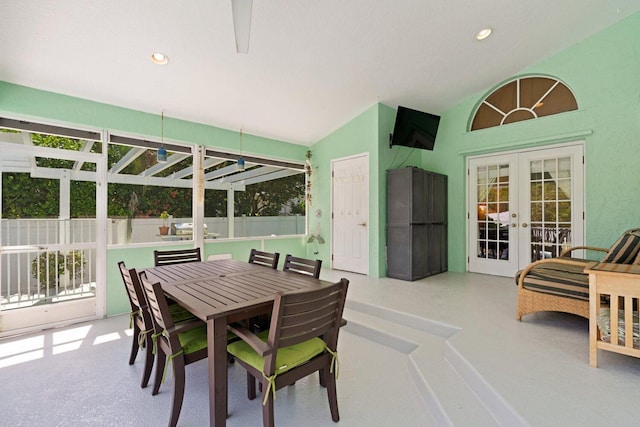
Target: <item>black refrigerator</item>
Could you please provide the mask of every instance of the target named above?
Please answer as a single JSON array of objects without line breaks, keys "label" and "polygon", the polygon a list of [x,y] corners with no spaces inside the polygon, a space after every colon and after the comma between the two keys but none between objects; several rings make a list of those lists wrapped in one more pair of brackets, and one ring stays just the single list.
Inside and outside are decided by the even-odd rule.
[{"label": "black refrigerator", "polygon": [[448,267],[447,248],[447,176],[427,171],[414,167],[386,171],[387,172],[387,277],[412,281],[446,271]]}]

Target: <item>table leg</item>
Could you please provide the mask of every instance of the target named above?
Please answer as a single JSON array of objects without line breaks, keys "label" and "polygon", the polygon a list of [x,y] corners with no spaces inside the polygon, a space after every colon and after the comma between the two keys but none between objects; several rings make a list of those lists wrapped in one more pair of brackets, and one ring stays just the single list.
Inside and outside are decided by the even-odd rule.
[{"label": "table leg", "polygon": [[226,349],[227,343],[227,321],[226,317],[218,318],[207,320],[208,358],[209,383],[210,425],[213,427],[224,427],[226,424],[227,412],[227,353]]}]

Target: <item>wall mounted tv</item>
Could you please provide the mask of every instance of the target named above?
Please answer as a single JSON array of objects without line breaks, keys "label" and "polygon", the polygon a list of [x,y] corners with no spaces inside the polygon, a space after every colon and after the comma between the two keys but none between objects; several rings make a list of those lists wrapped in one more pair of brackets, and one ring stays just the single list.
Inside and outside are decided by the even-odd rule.
[{"label": "wall mounted tv", "polygon": [[428,150],[433,150],[440,119],[440,116],[435,115],[400,106],[399,105],[397,113],[393,134],[390,135],[390,148],[397,145],[411,147]]}]

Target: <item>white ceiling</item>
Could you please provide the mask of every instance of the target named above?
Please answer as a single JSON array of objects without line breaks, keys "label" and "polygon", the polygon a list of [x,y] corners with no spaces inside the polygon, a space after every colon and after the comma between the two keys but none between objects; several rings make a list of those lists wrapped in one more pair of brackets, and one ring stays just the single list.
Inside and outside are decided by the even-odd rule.
[{"label": "white ceiling", "polygon": [[[236,53],[230,0],[1,0],[0,5],[0,80],[148,112],[202,123],[309,146],[378,102],[394,107],[400,105],[438,114],[464,99],[495,84],[609,26],[640,9],[640,0],[254,0],[249,52],[245,55]],[[170,56],[170,63],[161,67],[152,63],[149,55],[158,50]],[[487,25],[495,29],[492,36],[481,43],[474,35]]]}]

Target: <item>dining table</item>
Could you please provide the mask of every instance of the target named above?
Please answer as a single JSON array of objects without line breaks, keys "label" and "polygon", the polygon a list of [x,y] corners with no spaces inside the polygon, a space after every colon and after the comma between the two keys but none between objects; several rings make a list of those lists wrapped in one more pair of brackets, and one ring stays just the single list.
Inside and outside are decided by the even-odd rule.
[{"label": "dining table", "polygon": [[164,293],[207,324],[210,425],[218,427],[225,426],[227,417],[227,324],[247,319],[271,312],[276,293],[315,289],[332,285],[330,282],[291,272],[286,272],[234,259],[217,260],[168,265],[144,269],[149,281],[160,283]]}]

